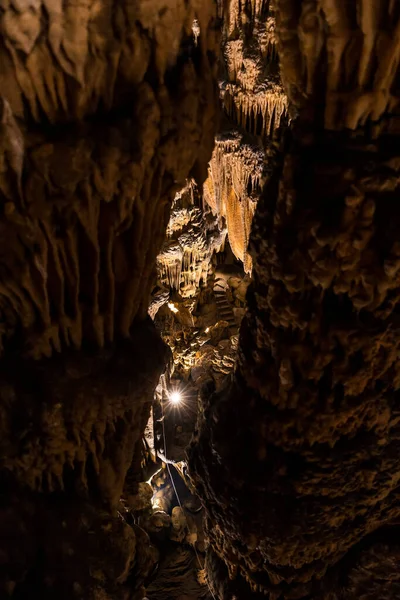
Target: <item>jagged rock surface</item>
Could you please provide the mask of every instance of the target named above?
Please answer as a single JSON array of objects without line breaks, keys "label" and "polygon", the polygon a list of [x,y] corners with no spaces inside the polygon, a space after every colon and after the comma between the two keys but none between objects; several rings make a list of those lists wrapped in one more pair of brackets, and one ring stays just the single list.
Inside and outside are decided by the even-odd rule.
[{"label": "jagged rock surface", "polygon": [[212,158],[209,164],[208,177],[203,188],[203,199],[211,208],[214,215],[218,216],[221,229],[226,222],[230,246],[236,258],[242,261],[246,272],[251,272],[251,258],[247,251],[252,221],[257,203],[265,176],[265,152],[262,145],[250,144],[245,142],[244,136],[237,131],[233,131],[217,135]]},{"label": "jagged rock surface", "polygon": [[[207,56],[207,49],[215,49],[215,33],[210,26],[212,14],[209,4],[172,9],[160,2],[150,10],[145,3],[122,3],[114,12],[111,4],[101,3],[76,10],[68,5],[63,10],[47,3],[34,3],[30,10],[7,4],[2,10],[3,36],[1,86],[1,153],[2,166],[0,186],[3,201],[1,262],[3,273],[0,297],[4,323],[1,335],[2,347],[18,334],[24,353],[33,357],[48,356],[66,346],[80,348],[83,338],[101,347],[119,334],[126,336],[134,319],[146,315],[153,274],[153,265],[167,226],[170,202],[192,168],[203,170],[212,148],[214,105],[213,67]],[[191,25],[197,8],[204,32],[201,44],[190,49]]]},{"label": "jagged rock surface", "polygon": [[164,367],[167,351],[150,323],[135,326],[130,338],[106,349],[99,353],[67,352],[39,361],[3,358],[0,379],[2,434],[0,444],[3,468],[8,475],[12,474],[14,481],[37,492],[58,492],[69,489],[72,479],[80,490],[89,493],[94,477],[98,496],[110,506],[116,506],[121,495],[125,476],[131,463],[133,450],[140,445],[142,433],[148,418],[151,389]]},{"label": "jagged rock surface", "polygon": [[[397,77],[398,33],[399,6],[397,2],[379,0],[373,3],[362,0],[347,2],[339,0],[323,0],[320,4],[313,1],[296,6],[295,0],[279,1],[279,9],[276,13],[280,32],[279,50],[285,87],[290,99],[297,109],[303,111],[303,117],[312,120],[319,118],[320,124],[330,130],[354,129],[364,126],[369,122],[376,124],[387,114],[399,114],[399,98]],[[387,121],[383,119],[381,125],[397,130],[396,120]],[[325,62],[327,71],[323,73],[320,67],[321,61]],[[380,132],[379,124],[375,134]],[[321,105],[324,109],[321,115]]]},{"label": "jagged rock surface", "polygon": [[220,82],[221,98],[226,120],[216,141],[203,192],[204,199],[211,207],[214,214],[219,215],[221,223],[226,223],[230,244],[236,258],[242,261],[246,272],[251,273],[251,257],[247,251],[252,220],[264,180],[273,161],[274,140],[279,137],[281,128],[288,120],[287,98],[281,85],[275,30],[275,16],[272,3],[264,0],[242,2],[232,0],[228,2],[220,2],[220,12],[223,24],[222,47],[220,70]]},{"label": "jagged rock surface", "polygon": [[199,582],[200,576],[196,576],[200,569],[194,552],[189,548],[182,547],[181,545],[174,545],[166,555],[160,565],[156,580],[149,587],[147,592],[149,600],[171,600],[172,598],[178,600],[212,600],[207,588],[204,584]]},{"label": "jagged rock surface", "polygon": [[224,107],[231,120],[250,133],[266,138],[270,137],[275,129],[279,128],[282,119],[286,118],[288,106],[287,99],[280,80],[278,54],[276,49],[275,16],[272,4],[269,0],[249,1],[232,0],[221,4],[225,4],[223,12],[224,21],[223,32],[223,69],[220,83],[221,95]]},{"label": "jagged rock surface", "polygon": [[207,567],[217,595],[223,599],[272,598],[358,599],[371,597],[393,600],[398,597],[398,523],[400,518],[399,471],[400,374],[397,317],[400,297],[397,195],[399,191],[398,133],[395,116],[398,104],[398,47],[399,8],[396,3],[340,2],[300,2],[281,0],[276,6],[282,73],[290,98],[300,117],[284,144],[282,160],[258,204],[252,238],[253,282],[248,297],[248,308],[240,334],[238,363],[233,383],[207,400],[197,442],[191,449],[191,472],[208,511],[211,546]]},{"label": "jagged rock surface", "polygon": [[227,230],[223,226],[219,227],[218,218],[212,215],[206,207],[202,208],[195,181],[190,181],[185,187],[176,194],[171,210],[171,214],[167,228],[167,235],[163,246],[157,258],[158,280],[161,286],[178,291],[183,298],[192,298],[198,295],[200,288],[207,286],[209,276],[212,275],[212,256],[223,249]]},{"label": "jagged rock surface", "polygon": [[[156,384],[166,362],[166,351],[147,315],[158,253],[164,238],[171,202],[188,177],[204,178],[214,139],[217,92],[215,67],[218,41],[213,2],[142,2],[71,2],[5,0],[0,7],[1,44],[0,49],[0,234],[0,414],[2,509],[0,539],[2,562],[0,596],[53,598],[143,598],[142,584],[153,566],[139,528],[130,528],[115,515],[128,467],[136,484],[140,475],[143,434]],[[70,566],[61,569],[63,550],[71,557]],[[10,533],[8,524],[14,523],[22,538]],[[52,536],[59,536],[60,553]],[[192,29],[194,18],[197,22],[196,37]]]}]

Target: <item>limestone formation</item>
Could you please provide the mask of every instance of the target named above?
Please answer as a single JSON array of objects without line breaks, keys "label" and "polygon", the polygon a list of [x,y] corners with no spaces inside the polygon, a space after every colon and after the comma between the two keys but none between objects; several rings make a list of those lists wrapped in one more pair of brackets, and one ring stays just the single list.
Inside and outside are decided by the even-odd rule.
[{"label": "limestone formation", "polygon": [[236,258],[242,261],[246,272],[251,272],[251,258],[247,251],[252,221],[264,178],[264,166],[265,152],[263,146],[256,146],[245,143],[244,136],[237,131],[217,135],[212,158],[209,164],[208,177],[204,185],[203,192],[204,202],[210,206],[213,212],[219,219],[221,228],[226,224],[230,246]]},{"label": "limestone formation", "polygon": [[218,214],[214,218],[206,207],[201,207],[201,202],[195,182],[192,180],[181,190],[175,196],[167,229],[166,240],[157,258],[158,278],[159,284],[173,291],[178,291],[183,298],[192,298],[198,294],[200,288],[207,286],[209,276],[212,275],[212,256],[223,249],[226,235],[226,230],[223,225],[219,226]]},{"label": "limestone formation", "polygon": [[[213,27],[211,2],[170,8],[161,1],[150,8],[147,2],[123,3],[114,10],[109,3],[89,3],[79,11],[72,6],[37,2],[24,9],[19,2],[7,3],[2,10],[3,45],[0,90],[4,90],[1,108],[1,191],[3,200],[1,264],[4,272],[1,293],[4,322],[1,334],[2,349],[16,337],[23,354],[39,359],[65,347],[80,348],[84,339],[101,348],[120,334],[126,337],[135,318],[144,318],[153,281],[153,265],[164,235],[171,199],[192,169],[203,170],[212,148],[214,105],[213,67],[206,50],[215,50],[216,34]],[[197,47],[192,46],[191,23],[197,14],[204,35]]]},{"label": "limestone formation", "polygon": [[118,509],[128,469],[133,487],[140,482],[144,432],[156,383],[167,362],[167,352],[147,314],[155,276],[156,258],[162,244],[174,194],[194,175],[201,184],[213,146],[217,108],[216,62],[219,35],[212,1],[177,2],[136,0],[113,3],[102,1],[7,0],[0,5],[1,44],[0,49],[0,323],[1,555],[0,596],[56,598],[143,598],[143,583],[155,564],[142,531],[128,526]]},{"label": "limestone formation", "polygon": [[276,48],[275,15],[272,2],[264,0],[245,2],[238,0],[227,1],[223,14],[223,77],[220,83],[221,93],[225,110],[231,119],[250,133],[264,137],[270,137],[274,130],[278,128],[287,115],[288,107],[287,98],[280,80],[278,57]]},{"label": "limestone formation", "polygon": [[282,144],[282,156],[258,203],[251,241],[254,280],[248,295],[248,309],[241,328],[237,366],[233,383],[207,400],[196,445],[191,449],[191,472],[207,509],[211,544],[208,567],[216,595],[221,599],[246,598],[371,598],[394,599],[398,597],[398,525],[400,517],[399,476],[399,337],[396,323],[400,295],[398,234],[400,222],[396,203],[400,168],[396,114],[398,103],[398,32],[400,12],[397,3],[281,0],[276,3],[278,43],[283,81],[298,117]]},{"label": "limestone formation", "polygon": [[274,163],[274,143],[288,119],[288,107],[287,98],[281,83],[275,29],[275,14],[272,2],[262,1],[242,3],[236,0],[220,4],[220,12],[222,19],[222,53],[220,69],[220,95],[225,115],[220,134],[216,137],[214,150],[203,192],[205,202],[210,205],[214,214],[219,216],[221,224],[226,224],[230,245],[235,256],[244,263],[245,272],[251,273],[251,257],[247,251],[252,221],[262,186],[271,167]]},{"label": "limestone formation", "polygon": [[392,0],[86,0],[0,0],[0,599],[87,600],[398,600],[400,596],[400,414],[399,391],[400,214],[397,208],[400,176],[398,115],[400,3]]}]

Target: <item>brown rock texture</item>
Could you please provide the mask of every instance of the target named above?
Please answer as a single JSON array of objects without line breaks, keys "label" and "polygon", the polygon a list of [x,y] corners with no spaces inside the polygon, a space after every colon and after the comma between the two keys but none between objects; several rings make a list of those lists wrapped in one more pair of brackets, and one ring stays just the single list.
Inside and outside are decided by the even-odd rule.
[{"label": "brown rock texture", "polygon": [[275,3],[282,74],[289,98],[299,115],[283,143],[281,159],[258,204],[252,234],[253,279],[239,341],[239,357],[233,383],[208,399],[197,439],[190,452],[191,472],[207,509],[212,547],[207,568],[219,598],[346,598],[398,599],[398,525],[400,517],[399,481],[400,389],[398,315],[400,293],[399,214],[397,203],[400,164],[397,116],[398,98],[399,5],[392,2],[299,2],[283,0]]},{"label": "brown rock texture", "polygon": [[244,263],[245,273],[251,273],[252,263],[248,248],[252,221],[259,196],[269,170],[274,161],[274,144],[288,120],[288,101],[281,82],[277,47],[275,10],[273,2],[261,0],[242,1],[218,2],[222,23],[222,35],[219,80],[221,102],[224,116],[219,133],[216,137],[214,151],[209,165],[208,176],[203,188],[204,202],[210,206],[212,211],[227,228],[229,243],[235,257]]},{"label": "brown rock texture", "polygon": [[223,50],[222,71],[220,86],[223,105],[229,118],[250,133],[266,138],[270,136],[286,116],[288,107],[287,98],[280,79],[276,32],[274,2],[267,0],[231,0],[227,2],[220,2],[223,19],[223,37],[222,46]]},{"label": "brown rock texture", "polygon": [[230,246],[235,257],[243,262],[245,271],[251,272],[251,258],[247,251],[253,217],[265,175],[264,170],[265,152],[262,144],[246,143],[244,136],[237,131],[231,131],[216,136],[215,146],[209,166],[207,179],[203,188],[203,199],[211,208],[213,214],[218,215],[222,227],[225,222]]},{"label": "brown rock texture", "polygon": [[[33,2],[25,11],[17,1],[2,8],[1,88],[1,192],[3,205],[1,262],[3,270],[1,304],[4,315],[2,346],[19,334],[23,352],[32,357],[48,356],[64,346],[80,348],[83,338],[100,347],[118,335],[127,336],[133,320],[146,314],[155,260],[168,220],[170,202],[190,171],[204,172],[213,144],[215,101],[212,52],[217,45],[211,3],[169,5],[161,1],[149,6],[149,2],[84,3],[79,11],[71,4]],[[197,14],[203,31],[198,46],[194,46],[191,24]]]},{"label": "brown rock texture", "polygon": [[[143,598],[142,586],[153,565],[145,535],[139,528],[130,528],[117,512],[127,470],[135,483],[140,480],[142,438],[155,388],[168,356],[147,315],[150,291],[153,287],[157,255],[162,244],[174,195],[192,175],[204,180],[213,144],[217,109],[216,58],[218,47],[215,7],[211,1],[100,1],[6,0],[0,4],[0,392],[1,496],[0,541],[1,555],[0,596],[24,598]],[[194,19],[198,20],[195,39],[192,28]]]},{"label": "brown rock texture", "polygon": [[157,272],[160,289],[169,289],[173,292],[178,292],[183,299],[189,298],[193,299],[199,294],[201,289],[207,286],[209,276],[212,276],[212,257],[224,247],[226,235],[226,230],[222,225],[220,228],[218,217],[212,215],[207,205],[202,206],[202,200],[196,183],[192,180],[187,182],[186,186],[175,195],[167,228],[166,238],[157,259]]}]

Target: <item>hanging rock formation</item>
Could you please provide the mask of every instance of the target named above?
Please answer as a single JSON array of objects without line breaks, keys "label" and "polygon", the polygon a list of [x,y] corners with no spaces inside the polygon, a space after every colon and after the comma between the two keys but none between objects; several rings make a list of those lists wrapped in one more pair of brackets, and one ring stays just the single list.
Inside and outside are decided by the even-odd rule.
[{"label": "hanging rock formation", "polygon": [[[0,232],[0,423],[1,469],[0,545],[1,549],[0,596],[24,598],[143,598],[143,584],[153,565],[145,533],[129,526],[116,512],[129,467],[140,477],[142,439],[155,387],[167,360],[166,350],[147,314],[158,252],[164,239],[171,202],[188,177],[204,179],[213,144],[217,100],[216,69],[218,34],[212,1],[168,2],[164,1],[71,2],[5,0],[0,7],[1,44],[0,49]],[[192,29],[195,18],[197,23],[195,37]]]},{"label": "hanging rock formation", "polygon": [[280,80],[278,54],[276,50],[275,15],[272,4],[269,0],[248,0],[244,2],[236,0],[224,3],[223,16],[223,78],[220,83],[221,93],[225,109],[230,118],[250,133],[264,137],[269,136],[279,127],[281,120],[287,115],[287,98]]},{"label": "hanging rock formation", "polygon": [[246,272],[251,272],[251,258],[247,251],[252,221],[264,177],[264,168],[265,152],[263,146],[245,143],[244,136],[237,131],[217,135],[213,154],[209,166],[208,177],[204,185],[203,192],[204,202],[210,206],[213,213],[218,216],[222,228],[226,224],[231,249],[236,258],[242,261]]},{"label": "hanging rock formation", "polygon": [[241,328],[238,362],[233,383],[206,400],[197,438],[190,452],[191,474],[207,508],[211,549],[208,558],[208,573],[218,597],[225,600],[256,598],[398,599],[400,496],[399,442],[400,390],[398,310],[400,298],[399,273],[399,142],[397,117],[399,109],[398,68],[400,6],[394,2],[278,0],[276,9],[282,77],[298,118],[284,141],[280,163],[268,182],[258,204],[251,241],[254,280],[248,295],[248,309]]},{"label": "hanging rock formation", "polygon": [[221,133],[216,137],[213,155],[209,165],[208,178],[204,186],[204,200],[219,217],[221,224],[226,224],[230,245],[236,258],[243,261],[245,272],[251,273],[251,257],[247,251],[252,220],[263,183],[274,160],[275,140],[279,138],[281,127],[288,121],[287,98],[281,83],[275,31],[275,16],[272,3],[263,0],[242,2],[234,0],[219,5],[222,22],[222,52],[220,68],[220,83],[221,99],[225,117],[222,122]]},{"label": "hanging rock formation", "polygon": [[163,287],[178,291],[183,298],[192,298],[197,295],[201,287],[205,287],[211,272],[211,261],[214,254],[222,249],[225,242],[226,230],[222,224],[219,228],[218,219],[211,214],[207,207],[203,210],[200,206],[201,202],[195,182],[192,180],[181,190],[175,196],[167,229],[167,235],[162,249],[157,258],[158,276],[158,282]]}]

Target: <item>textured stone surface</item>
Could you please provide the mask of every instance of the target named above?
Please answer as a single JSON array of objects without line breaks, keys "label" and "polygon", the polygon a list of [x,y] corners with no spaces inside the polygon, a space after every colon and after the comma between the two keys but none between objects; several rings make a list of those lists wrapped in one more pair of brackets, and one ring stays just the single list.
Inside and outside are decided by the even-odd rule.
[{"label": "textured stone surface", "polygon": [[[189,176],[204,179],[213,144],[217,109],[216,62],[219,41],[213,2],[125,1],[5,1],[0,4],[0,208],[0,417],[1,475],[4,509],[0,526],[2,567],[0,596],[53,598],[143,598],[142,584],[154,565],[139,528],[129,528],[122,513],[116,515],[128,468],[132,496],[140,480],[144,433],[155,386],[168,358],[165,349],[147,315],[150,292],[154,284],[156,257],[163,242],[172,200]],[[56,545],[72,548],[71,566],[65,565]],[[9,541],[18,531],[22,542]],[[195,39],[192,28],[194,18],[198,24]],[[108,553],[109,566],[101,564]],[[10,534],[9,523],[17,524]]]},{"label": "textured stone surface", "polygon": [[[397,201],[400,163],[395,118],[388,114],[375,126],[366,120],[380,118],[385,111],[396,112],[396,83],[384,107],[379,103],[382,81],[395,82],[399,73],[386,52],[397,47],[398,12],[394,5],[348,2],[302,3],[281,1],[276,4],[283,78],[300,116],[284,143],[282,157],[258,204],[251,242],[254,280],[248,295],[248,310],[241,328],[238,363],[233,384],[211,397],[207,403],[197,442],[191,451],[191,471],[207,508],[214,558],[210,555],[209,566],[217,594],[225,599],[254,597],[287,598],[396,598],[398,594],[396,568],[398,557],[394,525],[400,519],[399,475],[399,342],[397,318],[400,291]],[[380,62],[374,79],[372,65],[364,82],[374,106],[367,103],[362,116],[350,93],[339,104],[331,86],[333,73],[337,75],[336,88],[357,89],[363,60]],[[351,34],[355,40],[365,39],[362,45],[344,44]],[[365,48],[371,32],[374,41],[369,52]],[[359,59],[359,72],[351,70]],[[376,36],[388,43],[376,44]],[[357,131],[342,131],[349,126]]]},{"label": "textured stone surface", "polygon": [[[80,348],[83,339],[101,347],[119,334],[127,336],[134,318],[146,315],[156,256],[163,240],[171,200],[190,172],[203,173],[213,144],[215,103],[213,52],[217,42],[211,2],[173,5],[161,1],[148,7],[148,2],[84,3],[78,10],[71,4],[36,2],[24,8],[16,1],[1,8],[4,42],[1,48],[1,164],[0,189],[4,210],[1,218],[2,244],[0,250],[2,274],[0,302],[3,320],[1,335],[2,347],[16,338],[23,352],[33,357],[48,356],[66,346]],[[196,14],[203,30],[198,45],[194,45],[191,23]]]},{"label": "textured stone surface", "polygon": [[15,359],[3,359],[0,380],[1,416],[2,430],[1,445],[2,467],[20,483],[36,491],[51,492],[70,491],[71,477],[75,479],[80,491],[90,492],[91,477],[96,479],[96,493],[102,501],[114,507],[118,504],[127,470],[131,463],[133,450],[140,442],[150,409],[151,391],[163,369],[167,354],[151,323],[136,326],[130,339],[92,355],[70,351],[39,361]]},{"label": "textured stone surface", "polygon": [[203,199],[211,207],[212,213],[218,217],[221,228],[226,224],[230,246],[235,257],[243,262],[245,271],[251,272],[251,258],[247,251],[252,221],[257,203],[265,176],[265,153],[263,145],[254,141],[250,143],[246,140],[245,136],[238,131],[232,131],[216,135],[214,151],[209,165],[208,176],[203,189]]},{"label": "textured stone surface", "polygon": [[220,252],[224,246],[226,235],[226,229],[220,222],[217,214],[213,216],[207,206],[203,203],[195,182],[191,179],[184,188],[177,193],[172,204],[166,239],[157,258],[158,285],[179,293],[182,297],[195,299],[203,288],[207,287],[208,279],[213,273],[212,259],[216,252]]},{"label": "textured stone surface", "polygon": [[244,2],[237,0],[231,0],[227,2],[220,2],[223,19],[223,56],[220,85],[223,104],[229,118],[250,133],[267,138],[278,128],[282,120],[287,116],[288,102],[280,79],[278,54],[276,46],[275,19],[274,3],[267,0],[252,0]]},{"label": "textured stone surface", "polygon": [[[398,311],[400,289],[398,113],[399,6],[385,0],[260,0],[219,2],[155,0],[66,2],[5,0],[0,5],[0,468],[0,597],[120,600],[208,598],[205,573],[219,599],[395,600],[400,596],[398,527],[400,521]],[[202,511],[191,494],[181,509],[167,468],[156,474],[155,494],[147,482],[149,449],[143,439],[155,386],[170,356],[156,332],[157,327],[174,352],[175,382],[186,389],[188,415],[153,426],[154,454],[164,445],[163,459],[176,461],[171,476],[183,495],[188,494],[183,452],[193,428],[197,390],[202,400],[197,439],[190,452],[192,475],[206,508],[206,532],[201,525]],[[212,151],[215,129],[218,40],[216,8],[222,20],[220,95],[228,126],[217,138],[202,203],[198,195]],[[253,275],[246,314],[243,300],[249,279],[218,266],[230,253],[222,251],[226,230],[233,253]],[[294,121],[282,141],[281,156],[276,160],[274,141],[287,123],[289,108]],[[254,212],[251,257],[247,247]],[[202,551],[210,541],[203,573]],[[244,314],[240,338],[236,327]],[[154,290],[157,253],[158,285]]]},{"label": "textured stone surface", "polygon": [[[299,3],[295,0],[278,0],[276,13],[279,35],[278,46],[284,84],[290,100],[312,120],[318,118],[318,123],[328,129],[355,129],[370,122],[377,123],[386,113],[399,114],[399,99],[397,76],[397,58],[399,50],[398,31],[399,7],[397,3],[381,0],[371,3],[366,0],[346,2],[339,0],[308,1]],[[398,128],[393,120],[390,126]],[[323,62],[326,70],[320,68]]]},{"label": "textured stone surface", "polygon": [[161,561],[158,574],[155,582],[150,585],[147,591],[149,600],[189,600],[211,600],[211,596],[208,591],[206,586],[202,583],[200,574],[198,574],[201,570],[196,560],[196,556],[190,548],[175,545],[169,551],[164,560]]},{"label": "textured stone surface", "polygon": [[273,3],[265,0],[244,2],[231,1],[218,3],[222,22],[222,36],[219,81],[221,102],[224,113],[220,133],[216,136],[214,149],[203,191],[204,200],[211,208],[214,215],[218,216],[221,227],[226,226],[230,246],[235,257],[243,262],[246,273],[251,273],[252,263],[248,248],[252,220],[263,184],[274,161],[274,140],[279,137],[281,129],[288,122],[288,102],[281,83],[275,28],[275,16]]},{"label": "textured stone surface", "polygon": [[148,539],[142,530],[136,531],[125,523],[121,517],[115,517],[98,507],[94,508],[91,503],[78,501],[71,497],[50,496],[12,492],[5,495],[3,487],[0,510],[2,560],[1,581],[2,597],[30,598],[34,594],[47,600],[57,597],[66,600],[70,598],[88,599],[142,597],[141,586],[153,567],[154,563]]}]

